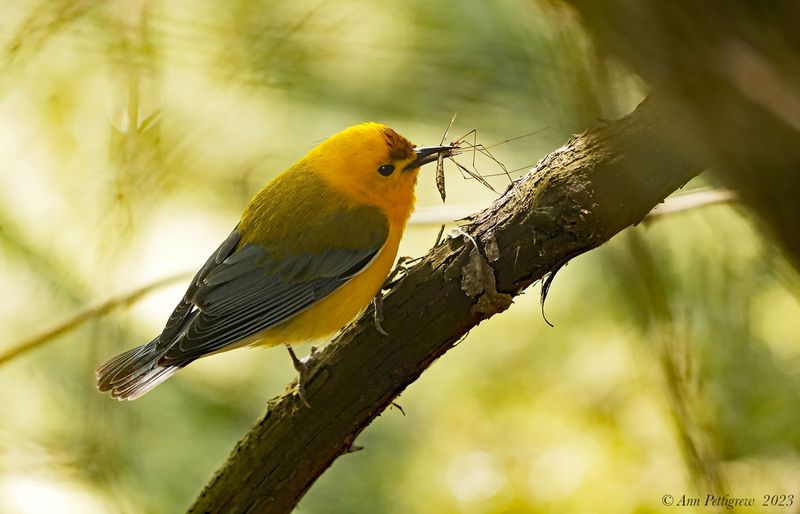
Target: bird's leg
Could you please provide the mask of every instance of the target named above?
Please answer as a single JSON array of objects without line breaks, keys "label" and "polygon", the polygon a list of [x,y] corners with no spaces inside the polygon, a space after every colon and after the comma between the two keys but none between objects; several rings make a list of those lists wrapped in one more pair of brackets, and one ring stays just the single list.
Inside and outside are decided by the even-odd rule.
[{"label": "bird's leg", "polygon": [[372,303],[374,311],[374,323],[378,332],[385,336],[390,335],[382,328],[383,314],[382,310],[383,304],[383,290],[391,288],[396,283],[395,278],[400,272],[407,272],[407,263],[415,261],[410,257],[402,256],[398,258],[397,264],[388,276],[383,285],[376,295],[372,300]]},{"label": "bird's leg", "polygon": [[390,272],[381,289],[383,290],[387,290],[393,287],[398,281],[397,277],[401,272],[405,273],[409,270],[409,265],[417,261],[421,260],[421,257],[415,258],[404,256],[398,258],[395,268]]},{"label": "bird's leg", "polygon": [[388,334],[383,328],[381,324],[383,320],[383,314],[382,310],[383,302],[383,292],[381,288],[372,300],[372,303],[374,311],[374,323],[377,331],[383,335],[388,337]]},{"label": "bird's leg", "polygon": [[298,372],[297,391],[299,397],[306,406],[310,408],[311,406],[307,400],[305,394],[305,385],[310,361],[314,356],[316,352],[316,348],[312,346],[309,355],[306,359],[299,359],[292,348],[288,343],[286,347],[291,357],[294,368]]}]

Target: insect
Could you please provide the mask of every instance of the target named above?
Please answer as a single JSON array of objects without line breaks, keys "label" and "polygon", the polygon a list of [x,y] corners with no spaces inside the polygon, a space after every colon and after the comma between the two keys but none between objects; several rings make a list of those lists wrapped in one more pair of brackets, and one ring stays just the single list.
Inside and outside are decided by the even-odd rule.
[{"label": "insect", "polygon": [[440,154],[437,160],[436,174],[435,178],[436,182],[436,186],[443,202],[444,203],[446,199],[445,176],[444,173],[444,156]]},{"label": "insect", "polygon": [[[441,198],[444,204],[446,197],[444,166],[444,153],[438,155],[435,178],[435,182]],[[440,141],[439,146],[443,146],[457,115],[456,112],[451,119]],[[449,145],[454,148],[459,148],[459,145],[452,143]]]},{"label": "insect", "polygon": [[[534,135],[546,129],[541,129],[533,132],[498,142],[489,146],[477,142],[477,130],[473,129],[457,139],[445,145],[445,141],[457,117],[454,113],[440,141],[440,146],[449,146],[453,149],[448,152],[443,152],[438,155],[435,177],[435,181],[437,189],[443,202],[446,200],[446,186],[444,170],[445,159],[449,159],[458,169],[464,179],[472,179],[476,180],[488,189],[496,193],[496,189],[484,178],[505,175],[511,184],[515,184],[510,174],[530,169],[530,165],[510,170],[491,153],[490,149],[500,145]],[[496,173],[484,174],[479,172],[477,168],[477,157],[478,153],[493,162],[501,171]],[[469,151],[473,152],[470,166],[466,166],[453,158]]]}]

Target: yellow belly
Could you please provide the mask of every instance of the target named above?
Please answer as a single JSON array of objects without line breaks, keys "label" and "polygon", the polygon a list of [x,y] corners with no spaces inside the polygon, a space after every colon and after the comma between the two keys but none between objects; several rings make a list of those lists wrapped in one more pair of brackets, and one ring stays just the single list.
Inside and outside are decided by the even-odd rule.
[{"label": "yellow belly", "polygon": [[381,288],[390,272],[396,256],[403,230],[393,226],[389,230],[389,236],[383,248],[371,265],[328,296],[299,314],[288,320],[273,326],[242,342],[243,344],[273,346],[280,344],[295,344],[327,338],[354,319],[361,311],[365,309]]}]

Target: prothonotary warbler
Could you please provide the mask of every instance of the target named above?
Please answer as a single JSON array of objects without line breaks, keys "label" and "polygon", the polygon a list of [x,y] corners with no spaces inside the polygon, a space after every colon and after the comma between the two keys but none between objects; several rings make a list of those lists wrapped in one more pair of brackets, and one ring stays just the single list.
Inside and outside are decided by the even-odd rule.
[{"label": "prothonotary warbler", "polygon": [[287,170],[277,176],[251,199],[236,227],[199,270],[161,332],[152,341],[112,358],[97,370],[98,388],[121,400],[138,398],[196,359],[248,345],[272,346],[286,344],[303,381],[302,364],[290,349],[292,344],[328,337],[353,319],[379,292],[392,267],[404,229],[415,204],[414,190],[420,166],[437,160],[439,154],[450,155],[453,146],[418,147],[386,125],[365,122],[349,128],[325,140]]}]

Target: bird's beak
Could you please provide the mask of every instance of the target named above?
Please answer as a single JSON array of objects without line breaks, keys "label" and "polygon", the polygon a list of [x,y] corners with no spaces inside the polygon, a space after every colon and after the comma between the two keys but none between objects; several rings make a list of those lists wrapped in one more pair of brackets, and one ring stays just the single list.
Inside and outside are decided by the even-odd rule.
[{"label": "bird's beak", "polygon": [[423,165],[437,160],[440,154],[444,154],[445,157],[449,156],[458,147],[450,146],[435,146],[431,147],[418,147],[414,149],[416,158],[404,167],[404,170],[410,170],[418,168]]}]

